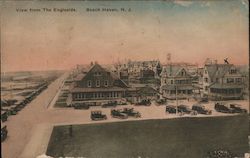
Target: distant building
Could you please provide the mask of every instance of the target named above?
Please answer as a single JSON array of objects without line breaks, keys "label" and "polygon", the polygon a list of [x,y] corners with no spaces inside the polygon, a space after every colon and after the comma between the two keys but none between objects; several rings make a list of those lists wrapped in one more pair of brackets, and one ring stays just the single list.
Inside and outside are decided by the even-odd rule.
[{"label": "distant building", "polygon": [[155,73],[154,75],[155,77],[159,77],[161,70],[161,65],[159,60],[153,60],[151,61],[129,61],[126,66],[128,69],[129,74],[132,76],[136,77],[140,77],[141,73],[141,71],[146,70],[151,70]]},{"label": "distant building", "polygon": [[77,76],[74,83],[71,88],[70,93],[71,91],[72,103],[82,102],[87,103],[94,105],[98,105],[105,102],[112,100],[114,101],[118,101],[124,98],[125,97],[125,93],[128,87],[126,83],[120,79],[119,78],[118,76],[102,67],[98,64],[96,63],[91,66],[87,72],[88,73],[82,73]]},{"label": "distant building", "polygon": [[129,78],[128,69],[123,69],[119,71],[119,78],[125,82],[127,85],[129,82]]},{"label": "distant building", "polygon": [[131,103],[135,103],[140,102],[143,100],[149,99],[150,100],[155,100],[159,98],[159,92],[154,88],[148,85],[145,85],[141,86],[134,86],[129,88],[126,94],[126,96],[127,100],[131,102]]},{"label": "distant building", "polygon": [[147,69],[143,69],[145,70],[141,70],[140,73],[140,78],[143,79],[154,79],[155,77],[155,72],[153,70]]},{"label": "distant building", "polygon": [[207,64],[204,66],[203,79],[203,95],[206,96],[211,99],[217,100],[236,99],[240,99],[243,97],[244,81],[244,75],[242,75],[236,67],[232,64],[221,64],[213,63],[211,64]]},{"label": "distant building", "polygon": [[185,68],[185,67],[177,65],[173,65],[169,64],[164,66],[161,74],[161,86],[160,90],[163,97],[166,98],[171,99],[175,99],[176,97],[179,98],[183,99],[188,98],[192,96],[194,87],[193,88],[192,81],[192,77],[189,73]]}]

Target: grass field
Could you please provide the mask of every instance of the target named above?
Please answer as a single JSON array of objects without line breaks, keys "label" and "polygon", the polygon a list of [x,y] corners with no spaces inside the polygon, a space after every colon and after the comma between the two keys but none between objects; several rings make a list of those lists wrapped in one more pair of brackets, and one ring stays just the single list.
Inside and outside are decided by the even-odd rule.
[{"label": "grass field", "polygon": [[243,115],[239,116],[218,117],[196,118],[182,118],[176,119],[154,120],[133,121],[82,125],[72,125],[72,136],[70,136],[70,126],[58,126],[54,127],[48,147],[47,151],[47,155],[56,157],[63,156],[68,156],[92,158],[131,158],[135,157],[148,158],[200,158],[206,157],[208,151],[219,149],[226,149],[240,156],[249,151],[248,142],[249,128],[248,115]]}]

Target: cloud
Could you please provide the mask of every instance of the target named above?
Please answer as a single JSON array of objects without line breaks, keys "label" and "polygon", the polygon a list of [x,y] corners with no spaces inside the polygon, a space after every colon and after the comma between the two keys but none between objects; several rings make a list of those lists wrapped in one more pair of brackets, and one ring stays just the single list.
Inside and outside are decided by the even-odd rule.
[{"label": "cloud", "polygon": [[188,0],[174,0],[173,2],[178,5],[180,5],[186,7],[190,6],[193,2]]}]

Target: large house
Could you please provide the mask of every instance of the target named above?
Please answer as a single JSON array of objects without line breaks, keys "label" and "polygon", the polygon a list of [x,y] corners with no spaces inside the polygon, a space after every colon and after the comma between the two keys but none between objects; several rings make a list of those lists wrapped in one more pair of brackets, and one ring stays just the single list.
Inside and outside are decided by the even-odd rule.
[{"label": "large house", "polygon": [[203,77],[203,95],[206,96],[211,99],[216,100],[236,99],[240,99],[243,97],[244,79],[245,78],[233,64],[219,64],[215,63],[213,64],[206,64],[204,68]]},{"label": "large house", "polygon": [[96,64],[92,64],[92,65],[86,73],[81,73],[76,77],[75,81],[70,90],[72,103],[87,103],[93,105],[99,105],[106,102],[113,100],[113,101],[117,101],[122,100],[125,96],[126,89],[128,88],[127,84],[123,81],[117,76],[113,73],[100,66],[99,64],[95,63]]},{"label": "large house", "polygon": [[178,65],[173,65],[169,64],[164,66],[163,65],[163,69],[161,73],[161,85],[160,92],[161,90],[162,97],[169,99],[175,99],[176,97],[179,99],[183,99],[188,98],[192,96],[194,87],[193,88],[192,81],[192,77],[187,70],[183,67]]},{"label": "large house", "polygon": [[141,71],[146,70],[152,70],[154,72],[154,76],[158,78],[161,71],[161,65],[159,60],[153,60],[151,61],[128,61],[127,63],[123,64],[120,65],[119,69],[124,69],[124,68],[128,70],[128,72],[131,77],[139,78],[141,75]]}]

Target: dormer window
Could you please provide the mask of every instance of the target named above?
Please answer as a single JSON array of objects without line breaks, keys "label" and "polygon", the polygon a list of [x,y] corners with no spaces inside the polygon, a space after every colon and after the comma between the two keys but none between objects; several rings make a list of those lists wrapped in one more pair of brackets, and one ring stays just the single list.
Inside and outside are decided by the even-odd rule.
[{"label": "dormer window", "polygon": [[230,72],[230,74],[235,74],[236,73],[236,69],[231,69]]},{"label": "dormer window", "polygon": [[182,71],[181,74],[181,76],[184,76],[185,75],[185,71]]},{"label": "dormer window", "polygon": [[92,83],[90,79],[87,84],[88,87],[91,87],[92,85]]}]

